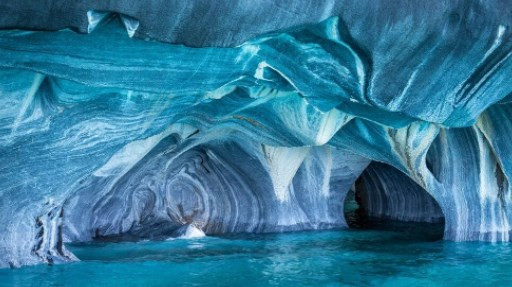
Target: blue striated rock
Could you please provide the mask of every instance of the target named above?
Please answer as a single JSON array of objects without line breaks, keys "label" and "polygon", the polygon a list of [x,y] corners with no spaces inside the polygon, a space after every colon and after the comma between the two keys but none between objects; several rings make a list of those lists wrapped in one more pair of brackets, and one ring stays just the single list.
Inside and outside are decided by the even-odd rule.
[{"label": "blue striated rock", "polygon": [[402,221],[427,222],[438,222],[444,219],[442,211],[436,201],[423,189],[417,184],[401,172],[387,165],[376,162],[372,162],[360,177],[357,182],[355,191],[360,205],[364,210],[367,215],[380,218],[387,218]]},{"label": "blue striated rock", "polygon": [[[0,40],[0,267],[76,260],[63,243],[101,238],[165,238],[193,227],[208,234],[235,232],[264,232],[347,227],[343,217],[343,200],[361,172],[368,200],[383,208],[369,208],[377,213],[406,220],[445,218],[445,239],[453,240],[510,241],[511,163],[510,139],[512,86],[508,80],[512,70],[511,8],[505,1],[479,2],[325,1],[235,1],[148,1],[137,3],[126,1],[44,1],[31,5],[18,0],[0,3],[0,27],[59,31],[1,30]],[[376,199],[378,194],[387,196],[386,201]]]}]

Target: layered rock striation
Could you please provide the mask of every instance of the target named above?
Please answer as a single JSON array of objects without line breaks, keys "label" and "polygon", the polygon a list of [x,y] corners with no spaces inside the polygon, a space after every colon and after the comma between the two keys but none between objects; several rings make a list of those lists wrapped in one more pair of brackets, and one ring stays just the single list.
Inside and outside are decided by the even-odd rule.
[{"label": "layered rock striation", "polygon": [[74,1],[41,1],[36,4],[25,1],[5,1],[0,4],[0,98],[0,267],[77,260],[65,247],[66,242],[86,241],[98,238],[164,238],[193,226],[209,234],[240,232],[268,232],[347,227],[343,215],[343,199],[360,176],[369,211],[399,219],[427,221],[445,217],[445,240],[510,241],[512,155],[511,84],[512,65],[511,6],[504,2],[453,1],[420,3],[413,1],[239,1]]}]

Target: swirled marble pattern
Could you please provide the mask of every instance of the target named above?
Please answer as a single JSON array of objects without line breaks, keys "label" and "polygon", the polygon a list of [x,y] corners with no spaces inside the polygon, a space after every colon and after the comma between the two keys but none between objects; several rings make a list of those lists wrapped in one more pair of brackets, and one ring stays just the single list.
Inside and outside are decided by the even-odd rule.
[{"label": "swirled marble pattern", "polygon": [[360,177],[357,182],[355,191],[361,207],[368,216],[382,218],[387,218],[402,221],[427,222],[438,222],[444,219],[443,213],[438,204],[429,194],[413,181],[407,177],[407,175],[387,165],[376,162],[372,162]]},{"label": "swirled marble pattern", "polygon": [[[328,147],[305,148],[299,172],[295,167],[280,166],[277,170],[272,165],[262,146],[253,142],[227,142],[200,144],[183,142],[174,134],[163,140],[135,166],[121,176],[117,173],[92,177],[64,204],[66,235],[68,241],[86,241],[94,238],[121,235],[125,237],[148,238],[168,237],[181,226],[193,224],[208,234],[217,234],[243,232],[269,232],[340,227],[346,227],[342,214],[344,197],[355,179],[369,162],[364,158]],[[274,186],[273,172],[287,173],[289,169],[296,176],[282,190]],[[336,188],[330,188],[331,181]],[[289,150],[295,148],[279,148]],[[83,202],[89,203],[84,207]]]},{"label": "swirled marble pattern", "polygon": [[[0,267],[77,260],[65,247],[65,242],[109,238],[162,238],[179,235],[190,228],[210,234],[233,232],[263,232],[344,227],[343,199],[367,165],[371,165],[362,177],[369,197],[386,193],[390,216],[411,221],[445,217],[445,240],[510,241],[512,154],[510,146],[512,74],[512,6],[506,1],[431,1],[427,3],[411,1],[215,1],[74,1],[41,1],[34,3],[7,0],[0,3],[0,80]],[[420,210],[412,208],[423,202],[430,204]],[[404,195],[414,185],[415,196]],[[400,197],[407,206],[395,205]]]}]

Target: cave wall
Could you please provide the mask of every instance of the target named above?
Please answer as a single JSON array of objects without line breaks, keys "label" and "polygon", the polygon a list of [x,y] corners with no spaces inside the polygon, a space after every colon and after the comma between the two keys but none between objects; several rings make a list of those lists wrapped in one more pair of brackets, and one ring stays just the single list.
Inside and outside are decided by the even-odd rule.
[{"label": "cave wall", "polygon": [[[341,207],[347,191],[371,160],[395,167],[433,197],[445,216],[445,240],[509,241],[511,153],[509,145],[511,102],[511,6],[505,1],[416,2],[360,1],[287,1],[281,5],[271,1],[236,1],[235,5],[228,1],[142,1],[140,5],[125,1],[28,2],[7,0],[0,5],[0,119],[0,267],[77,260],[65,248],[64,241],[82,241],[104,236],[126,235],[138,237],[165,236],[185,224],[194,223],[210,233],[281,231],[345,226]],[[15,28],[59,31],[28,31]]]},{"label": "cave wall", "polygon": [[373,162],[368,166],[355,183],[355,192],[358,203],[363,210],[365,215],[372,217],[402,221],[423,222],[439,222],[444,220],[444,216],[441,209],[436,201],[429,193],[416,183],[410,179],[407,175],[388,165],[377,162]]}]

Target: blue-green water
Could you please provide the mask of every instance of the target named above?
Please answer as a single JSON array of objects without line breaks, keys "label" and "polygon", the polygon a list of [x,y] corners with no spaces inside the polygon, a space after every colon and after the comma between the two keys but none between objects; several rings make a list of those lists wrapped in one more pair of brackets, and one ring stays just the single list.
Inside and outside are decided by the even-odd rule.
[{"label": "blue-green water", "polygon": [[70,246],[70,249],[83,261],[64,265],[26,267],[12,270],[0,270],[0,285],[5,286],[344,286],[348,285],[367,286],[512,286],[512,250],[510,244],[468,243],[456,243],[437,240],[441,226],[414,224],[403,224],[390,228],[380,228],[369,230],[348,230],[257,235],[247,235],[153,242],[96,243]]}]

